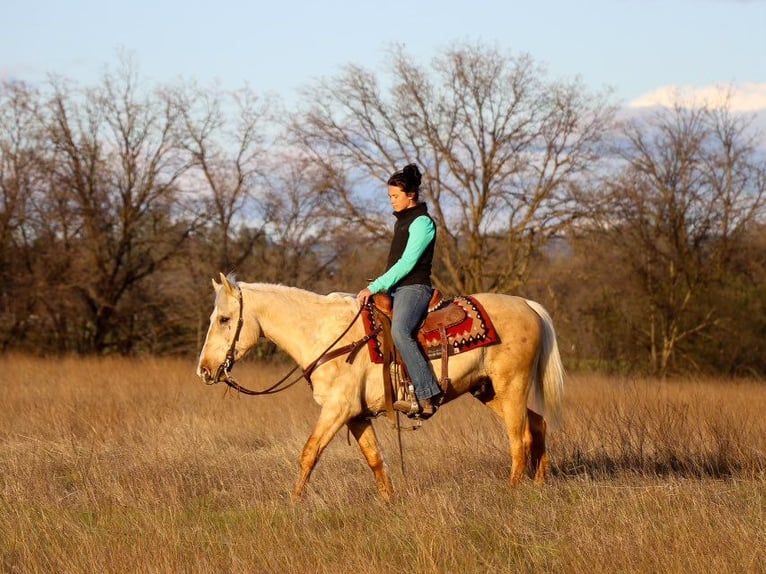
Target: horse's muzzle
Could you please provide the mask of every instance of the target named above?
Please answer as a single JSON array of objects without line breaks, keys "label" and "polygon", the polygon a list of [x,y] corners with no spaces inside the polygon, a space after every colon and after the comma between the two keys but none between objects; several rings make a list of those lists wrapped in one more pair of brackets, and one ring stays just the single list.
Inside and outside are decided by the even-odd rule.
[{"label": "horse's muzzle", "polygon": [[230,371],[233,366],[233,359],[231,356],[227,356],[223,363],[213,372],[207,366],[198,366],[198,376],[200,376],[206,384],[211,385],[230,379]]},{"label": "horse's muzzle", "polygon": [[208,368],[200,366],[197,370],[197,376],[201,378],[205,384],[212,384],[216,382],[213,375]]}]

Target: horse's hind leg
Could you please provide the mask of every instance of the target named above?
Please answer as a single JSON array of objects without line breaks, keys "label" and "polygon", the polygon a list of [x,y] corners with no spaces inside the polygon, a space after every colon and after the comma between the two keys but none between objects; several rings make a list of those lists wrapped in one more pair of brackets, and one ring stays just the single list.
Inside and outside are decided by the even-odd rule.
[{"label": "horse's hind leg", "polygon": [[525,405],[519,406],[516,401],[496,395],[484,403],[502,418],[505,424],[509,439],[512,462],[510,481],[512,485],[516,485],[524,476],[526,469],[527,458],[529,443],[525,438],[527,431],[527,410]]},{"label": "horse's hind leg", "polygon": [[294,489],[292,497],[294,501],[301,496],[319,457],[340,428],[348,419],[347,413],[344,409],[336,408],[325,405],[310,436],[305,445],[300,458],[300,467],[299,476]]},{"label": "horse's hind leg", "polygon": [[347,425],[351,432],[357,440],[361,450],[365,457],[369,466],[374,474],[380,494],[384,499],[388,500],[393,493],[393,486],[389,477],[387,467],[382,455],[380,446],[373,426],[370,420],[363,419],[352,419],[348,421]]},{"label": "horse's hind leg", "polygon": [[547,424],[544,417],[527,408],[527,422],[525,436],[525,448],[529,454],[530,464],[530,469],[534,476],[535,481],[539,484],[543,483],[547,475],[548,459],[546,449],[546,434]]}]

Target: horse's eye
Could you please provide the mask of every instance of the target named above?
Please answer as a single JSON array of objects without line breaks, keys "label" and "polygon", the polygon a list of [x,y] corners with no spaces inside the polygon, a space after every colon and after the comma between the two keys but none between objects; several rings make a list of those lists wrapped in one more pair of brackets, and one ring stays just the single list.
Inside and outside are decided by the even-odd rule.
[{"label": "horse's eye", "polygon": [[221,316],[220,318],[219,316],[219,324],[224,325],[225,325],[229,322],[230,318],[225,316]]}]

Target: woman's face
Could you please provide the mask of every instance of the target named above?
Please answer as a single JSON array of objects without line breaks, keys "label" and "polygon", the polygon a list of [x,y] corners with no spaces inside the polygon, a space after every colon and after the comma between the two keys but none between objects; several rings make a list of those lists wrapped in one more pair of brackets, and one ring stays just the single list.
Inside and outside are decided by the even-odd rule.
[{"label": "woman's face", "polygon": [[408,195],[402,188],[395,186],[388,186],[388,194],[391,205],[395,212],[399,212],[416,205],[413,194]]}]

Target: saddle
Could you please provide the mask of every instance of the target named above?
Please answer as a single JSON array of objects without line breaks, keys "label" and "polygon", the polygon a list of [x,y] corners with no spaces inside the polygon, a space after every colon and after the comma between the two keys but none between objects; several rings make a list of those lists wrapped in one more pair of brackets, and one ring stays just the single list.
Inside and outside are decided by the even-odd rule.
[{"label": "saddle", "polygon": [[[383,293],[372,295],[372,310],[381,329],[381,347],[386,409],[390,417],[396,417],[392,407],[395,396],[414,401],[406,368],[394,344],[391,334],[391,323],[393,316],[393,301],[390,295]],[[417,339],[427,358],[433,358],[428,351],[429,342],[438,337],[442,364],[440,385],[442,392],[446,395],[450,382],[448,371],[448,358],[451,350],[447,330],[466,321],[467,314],[464,309],[453,301],[445,302],[440,291],[435,289],[428,307],[428,311],[417,332]],[[392,371],[403,374],[393,382]]]}]

